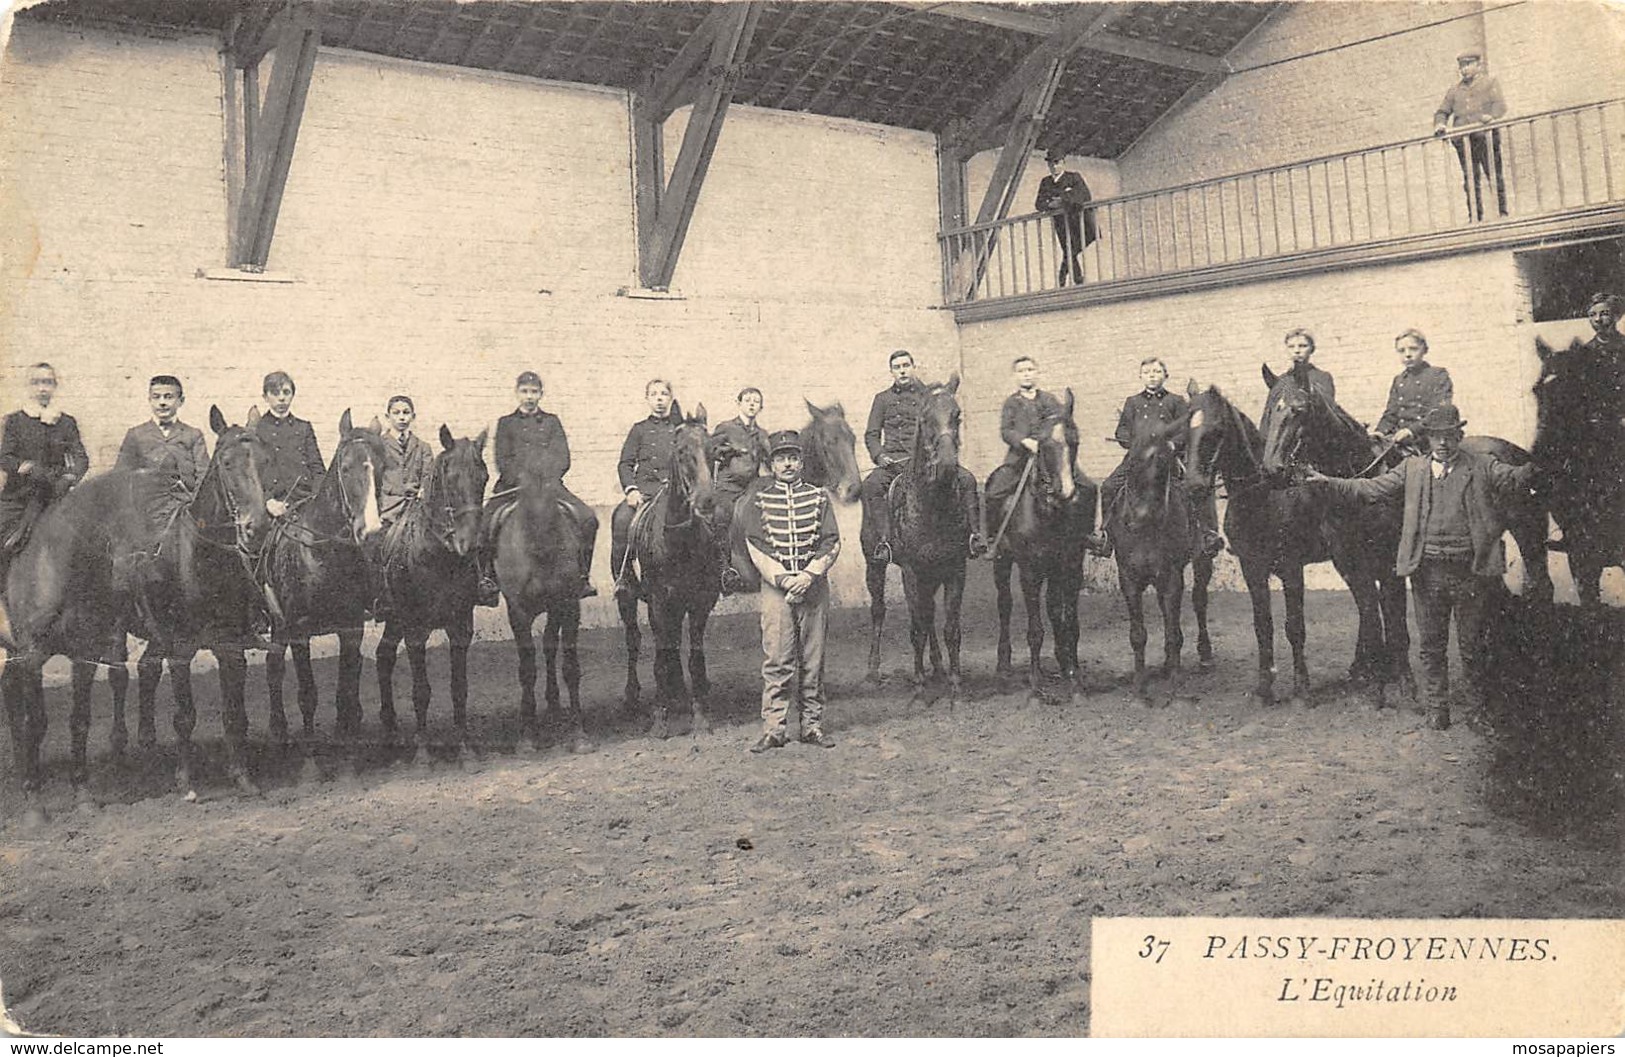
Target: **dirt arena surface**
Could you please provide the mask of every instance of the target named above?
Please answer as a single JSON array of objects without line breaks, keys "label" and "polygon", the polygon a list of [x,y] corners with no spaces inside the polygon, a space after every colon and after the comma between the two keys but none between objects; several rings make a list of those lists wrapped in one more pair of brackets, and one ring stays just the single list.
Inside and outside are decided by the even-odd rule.
[{"label": "dirt arena surface", "polygon": [[[973,574],[966,621],[969,700],[956,709],[908,707],[906,619],[899,600],[888,632],[887,687],[863,684],[865,612],[837,611],[832,631],[830,751],[800,745],[753,756],[760,638],[752,621],[732,616],[713,626],[716,733],[654,742],[617,709],[623,665],[618,631],[583,637],[589,755],[518,754],[513,647],[503,642],[475,646],[470,710],[481,754],[461,766],[392,767],[380,752],[321,762],[330,780],[300,786],[297,765],[260,749],[255,762],[266,796],[240,799],[223,779],[214,675],[199,676],[199,738],[210,758],[198,804],[169,795],[168,685],[160,692],[160,754],[122,772],[106,760],[109,705],[99,684],[92,738],[94,808],[76,808],[66,783],[67,689],[52,690],[50,822],[25,831],[4,733],[7,779],[0,795],[0,976],[12,1015],[31,1031],[83,1035],[1079,1035],[1089,1029],[1089,921],[1095,915],[1608,917],[1625,910],[1617,842],[1540,831],[1489,812],[1481,791],[1486,742],[1464,726],[1432,733],[1410,711],[1375,711],[1338,685],[1352,655],[1354,607],[1345,593],[1311,593],[1309,605],[1316,706],[1261,709],[1246,698],[1255,659],[1246,597],[1217,595],[1212,616],[1219,663],[1168,708],[1151,710],[1128,696],[1126,624],[1115,594],[1086,597],[1083,650],[1096,691],[1079,706],[1030,706],[1022,686],[993,677],[994,617],[987,577]],[[450,732],[445,650],[431,652],[437,731]],[[249,676],[251,730],[265,737],[263,669]],[[331,730],[332,660],[319,666],[322,733]],[[369,735],[378,729],[371,660],[362,683]]]}]

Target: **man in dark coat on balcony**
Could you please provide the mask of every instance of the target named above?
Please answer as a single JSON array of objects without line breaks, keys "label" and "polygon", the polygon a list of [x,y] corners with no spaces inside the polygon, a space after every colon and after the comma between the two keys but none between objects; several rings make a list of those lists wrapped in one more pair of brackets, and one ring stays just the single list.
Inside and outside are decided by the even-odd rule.
[{"label": "man in dark coat on balcony", "polygon": [[[1505,116],[1507,106],[1498,82],[1485,71],[1482,52],[1474,48],[1457,56],[1461,80],[1449,89],[1434,117],[1434,136],[1439,137],[1492,123]],[[1508,215],[1503,169],[1500,129],[1452,135],[1451,139],[1462,173],[1469,218],[1484,220],[1483,182],[1493,180],[1499,214],[1502,218]]]},{"label": "man in dark coat on balcony", "polygon": [[1064,168],[1065,152],[1052,146],[1045,154],[1050,174],[1041,180],[1035,202],[1035,211],[1053,213],[1052,222],[1060,252],[1059,285],[1066,286],[1069,274],[1074,285],[1083,283],[1082,250],[1097,238],[1093,211],[1084,209],[1092,196],[1081,174]]}]

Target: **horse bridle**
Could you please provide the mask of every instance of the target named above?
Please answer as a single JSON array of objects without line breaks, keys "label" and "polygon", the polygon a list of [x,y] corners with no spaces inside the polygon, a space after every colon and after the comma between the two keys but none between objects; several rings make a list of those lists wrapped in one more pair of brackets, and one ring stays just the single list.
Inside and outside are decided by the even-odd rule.
[{"label": "horse bridle", "polygon": [[205,524],[195,516],[196,499],[189,505],[184,523],[190,525],[194,538],[212,547],[236,553],[245,570],[251,573],[257,552],[252,546],[250,534],[241,517],[238,503],[225,483],[216,463],[212,462],[198,488],[199,498],[207,485],[215,490],[225,506],[233,527],[234,540],[231,544],[219,541],[211,537]]},{"label": "horse bridle", "polygon": [[[290,512],[291,516],[277,519],[277,526],[286,534],[301,537],[301,542],[307,545],[324,544],[343,544],[362,546],[362,535],[355,527],[354,509],[341,475],[337,484],[340,508],[347,530],[345,535],[324,533],[298,521],[295,512]],[[362,463],[374,476],[374,487],[376,487],[376,470],[369,452]],[[341,440],[339,447],[341,451],[346,444],[365,443],[357,438]],[[333,472],[337,472],[340,455],[335,453]]]}]

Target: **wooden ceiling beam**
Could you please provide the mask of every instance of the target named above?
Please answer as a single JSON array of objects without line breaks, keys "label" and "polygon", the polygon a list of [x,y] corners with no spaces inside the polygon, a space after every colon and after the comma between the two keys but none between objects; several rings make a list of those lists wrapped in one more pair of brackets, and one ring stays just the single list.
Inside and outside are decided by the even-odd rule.
[{"label": "wooden ceiling beam", "polygon": [[535,29],[545,9],[541,3],[532,5],[529,15],[516,29],[499,59],[492,69],[503,72],[516,53],[524,37]]},{"label": "wooden ceiling beam", "polygon": [[711,8],[695,31],[685,40],[678,53],[666,67],[651,77],[644,91],[648,104],[662,120],[680,105],[679,94],[689,87],[693,75],[714,47],[720,33],[740,18],[733,4],[715,4]]},{"label": "wooden ceiling beam", "polygon": [[[1207,75],[1225,72],[1224,60],[1197,51],[1123,35],[1107,30],[1092,36],[1080,46],[1084,49],[1121,56]],[[985,4],[948,2],[944,3],[912,5],[932,15],[985,25],[1042,37],[1052,37],[1062,29],[1063,20]]]},{"label": "wooden ceiling beam", "polygon": [[261,109],[257,91],[246,90],[258,83],[257,62],[245,70],[244,119],[245,171],[236,227],[237,241],[232,251],[232,264],[251,269],[263,269],[267,262],[321,39],[319,20],[313,8],[291,10],[287,24],[276,41],[272,73]]}]

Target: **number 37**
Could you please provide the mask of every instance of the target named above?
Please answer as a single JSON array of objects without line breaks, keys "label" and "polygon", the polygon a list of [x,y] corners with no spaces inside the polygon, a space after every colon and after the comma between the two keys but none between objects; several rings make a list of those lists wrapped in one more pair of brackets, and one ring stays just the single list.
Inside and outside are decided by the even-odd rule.
[{"label": "number 37", "polygon": [[1171,945],[1171,941],[1165,940],[1159,940],[1153,935],[1146,935],[1143,948],[1139,950],[1138,955],[1141,959],[1153,958],[1155,964],[1160,964],[1164,956]]}]

